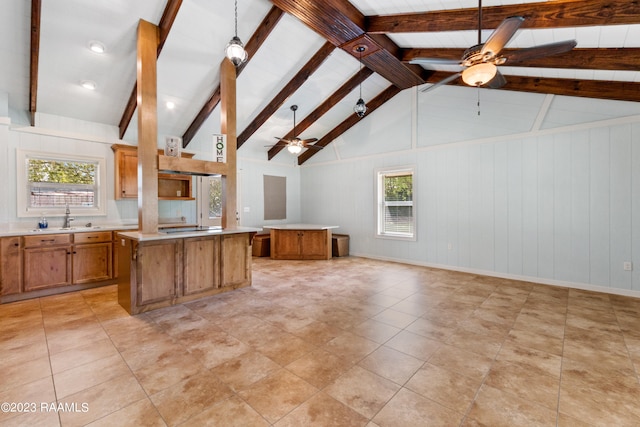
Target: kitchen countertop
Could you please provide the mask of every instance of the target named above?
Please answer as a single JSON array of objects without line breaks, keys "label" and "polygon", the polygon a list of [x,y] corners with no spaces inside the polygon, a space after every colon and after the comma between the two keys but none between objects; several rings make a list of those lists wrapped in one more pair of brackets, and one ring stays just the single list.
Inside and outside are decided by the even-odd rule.
[{"label": "kitchen countertop", "polygon": [[17,228],[5,230],[0,229],[0,237],[4,237],[28,235],[50,234],[83,232],[100,231],[127,230],[137,230],[137,224],[110,224],[106,225],[92,225],[91,227],[81,226],[74,226],[70,228],[66,228],[51,226],[45,229],[31,228]]},{"label": "kitchen countertop", "polygon": [[201,237],[211,235],[223,235],[245,233],[255,233],[261,231],[261,228],[247,227],[237,227],[232,229],[212,228],[195,230],[195,231],[187,229],[183,231],[160,231],[157,233],[149,233],[145,234],[137,231],[125,232],[118,233],[117,235],[139,241],[151,241],[156,240],[179,239],[193,237]]},{"label": "kitchen countertop", "polygon": [[323,230],[330,229],[339,228],[339,226],[332,225],[310,224],[280,224],[278,225],[267,225],[263,226],[264,229],[285,230]]}]

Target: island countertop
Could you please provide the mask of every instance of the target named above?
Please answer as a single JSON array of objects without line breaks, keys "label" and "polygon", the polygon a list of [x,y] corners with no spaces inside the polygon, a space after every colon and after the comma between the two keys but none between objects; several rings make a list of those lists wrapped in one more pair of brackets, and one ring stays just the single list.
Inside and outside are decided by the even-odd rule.
[{"label": "island countertop", "polygon": [[325,230],[339,228],[339,226],[333,225],[311,224],[306,224],[303,223],[299,224],[287,224],[267,225],[263,226],[264,229],[285,230]]},{"label": "island countertop", "polygon": [[244,233],[255,233],[261,231],[261,228],[245,227],[240,227],[224,229],[216,227],[204,228],[194,230],[188,228],[183,230],[174,229],[170,231],[166,230],[155,233],[142,233],[138,231],[124,232],[119,232],[118,235],[139,241],[148,241],[159,240],[178,239],[193,237],[202,237],[212,235],[226,235]]}]

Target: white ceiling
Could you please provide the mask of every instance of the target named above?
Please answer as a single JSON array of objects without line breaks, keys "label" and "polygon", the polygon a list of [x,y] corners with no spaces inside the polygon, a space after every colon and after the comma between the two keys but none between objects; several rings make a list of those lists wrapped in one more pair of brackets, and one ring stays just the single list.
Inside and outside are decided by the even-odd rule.
[{"label": "white ceiling", "polygon": [[[140,18],[158,25],[167,0],[42,0],[42,10],[37,102],[37,111],[118,126],[135,81],[136,29]],[[232,0],[184,0],[158,61],[158,98],[159,130],[161,134],[182,135],[219,82],[219,65],[223,58],[223,50],[234,32],[234,5]],[[312,31],[294,17],[285,15],[238,78],[238,133],[246,127],[325,42],[324,38]],[[252,137],[241,149],[266,152],[265,146],[275,143],[274,136],[282,136],[291,130],[292,116],[289,105],[298,104],[298,123],[360,69],[358,61],[338,48],[322,65]],[[25,0],[5,0],[0,21],[0,91],[8,94],[10,108],[17,113],[29,110],[30,1]],[[640,47],[640,25],[616,25],[616,26],[555,29],[520,30],[507,46],[519,48],[575,38],[579,47]],[[365,15],[375,15],[477,7],[476,0],[350,0]],[[390,34],[390,38],[400,47],[439,47],[466,48],[476,43],[477,33],[473,31],[457,32]],[[502,66],[503,73],[528,76],[630,81],[640,83],[640,71],[620,71],[541,69]],[[238,0],[238,35],[246,43],[272,6],[269,0]],[[359,95],[354,91],[301,135],[321,137],[351,114],[353,106]],[[373,98],[390,84],[375,73],[362,84],[364,100]],[[219,114],[217,109],[202,128],[203,132],[219,132]],[[537,0],[484,0],[483,7],[518,3],[541,2]],[[93,39],[106,45],[106,53],[99,55],[89,51],[88,46]],[[98,86],[94,92],[80,87],[81,80],[94,80]],[[135,141],[135,116],[124,138]],[[172,111],[166,108],[165,101],[173,101],[176,106]],[[483,40],[492,32],[483,31]],[[513,97],[523,96],[513,91]]]}]

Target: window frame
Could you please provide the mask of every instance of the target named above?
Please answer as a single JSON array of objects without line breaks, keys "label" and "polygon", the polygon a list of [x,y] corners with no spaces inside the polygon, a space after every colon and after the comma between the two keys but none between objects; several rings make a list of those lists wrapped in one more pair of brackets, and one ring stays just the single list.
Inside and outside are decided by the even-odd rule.
[{"label": "window frame", "polygon": [[[416,169],[415,165],[379,168],[375,170],[375,234],[377,238],[408,241],[417,241],[416,201],[417,196],[416,185]],[[411,226],[413,231],[411,233],[389,232],[384,229],[385,208],[389,204],[385,204],[384,195],[384,179],[388,176],[400,176],[403,175],[412,175],[412,202],[398,202],[398,205],[412,206]]]},{"label": "window frame", "polygon": [[74,205],[70,206],[74,215],[81,216],[103,216],[107,215],[106,208],[107,181],[106,176],[106,161],[105,157],[77,155],[28,150],[16,149],[16,171],[17,215],[19,217],[39,217],[45,215],[49,217],[65,216],[65,207],[30,207],[28,202],[30,189],[28,174],[27,160],[32,159],[94,163],[97,165],[95,190],[96,192],[94,198],[95,205],[90,207],[78,206]]}]

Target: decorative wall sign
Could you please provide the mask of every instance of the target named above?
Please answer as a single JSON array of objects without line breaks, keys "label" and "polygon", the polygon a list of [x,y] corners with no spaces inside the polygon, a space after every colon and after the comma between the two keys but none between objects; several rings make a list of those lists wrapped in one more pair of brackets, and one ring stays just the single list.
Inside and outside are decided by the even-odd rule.
[{"label": "decorative wall sign", "polygon": [[225,134],[214,134],[213,139],[214,151],[216,162],[226,163],[226,143],[227,139]]},{"label": "decorative wall sign", "polygon": [[167,136],[165,139],[165,143],[164,156],[179,157],[181,156],[182,138],[177,136]]}]

